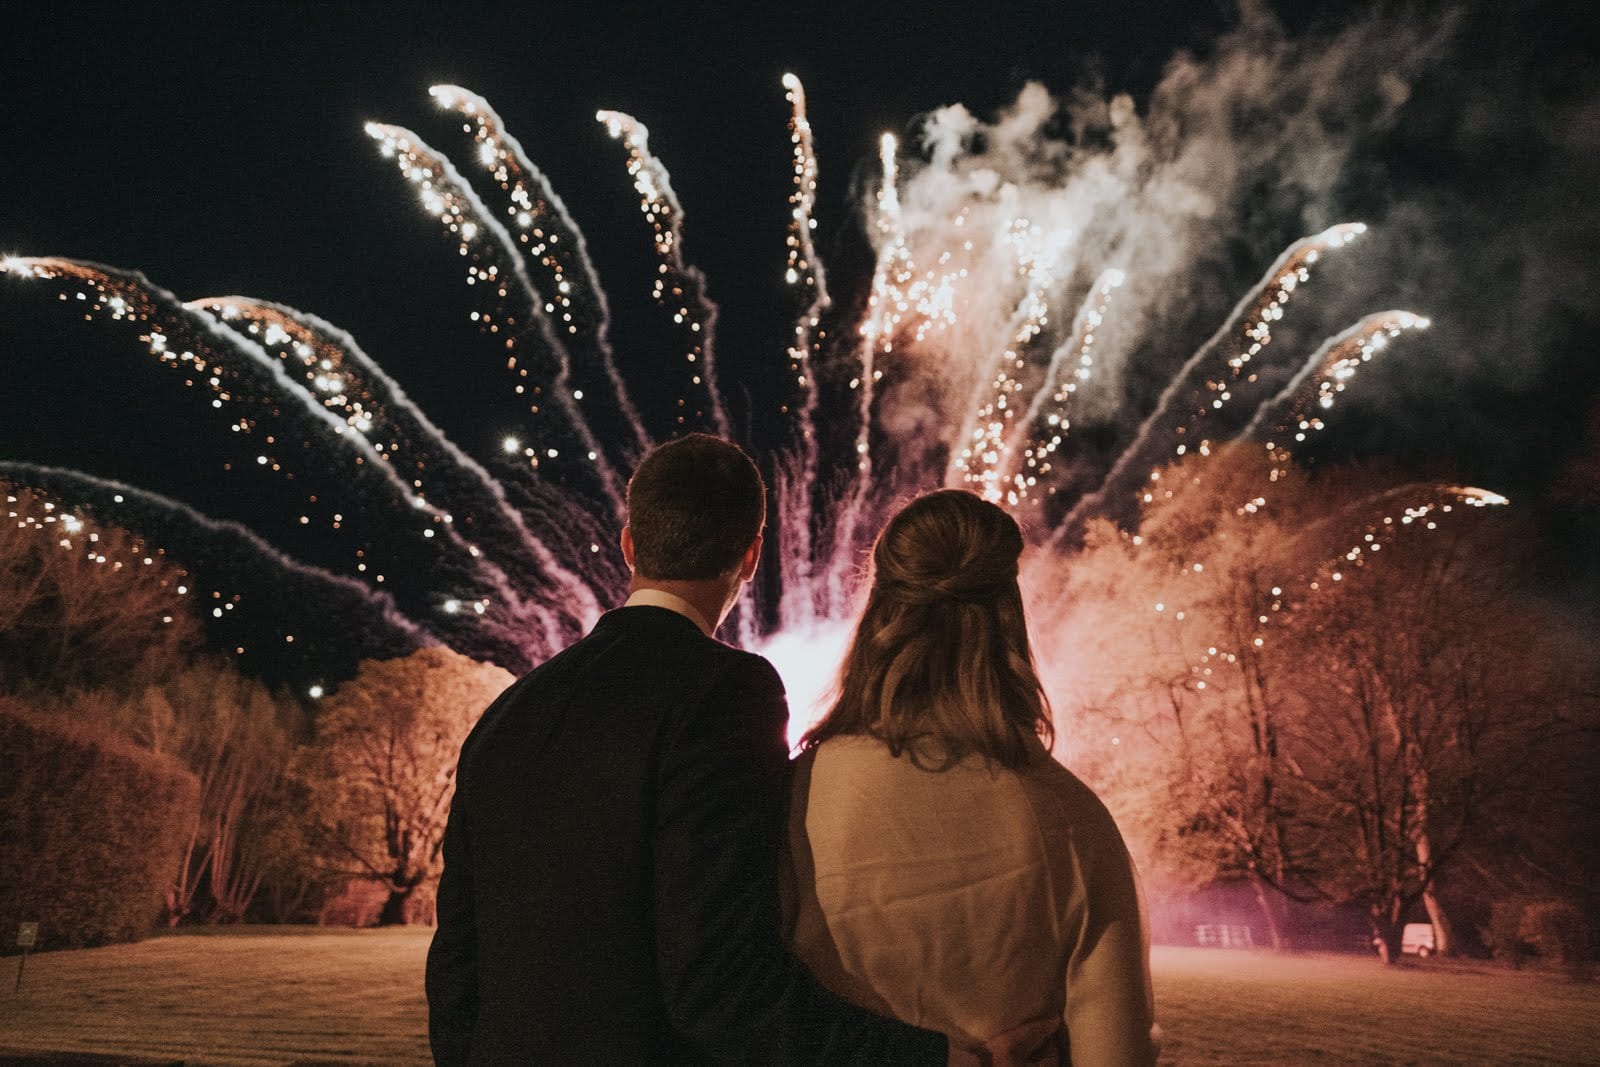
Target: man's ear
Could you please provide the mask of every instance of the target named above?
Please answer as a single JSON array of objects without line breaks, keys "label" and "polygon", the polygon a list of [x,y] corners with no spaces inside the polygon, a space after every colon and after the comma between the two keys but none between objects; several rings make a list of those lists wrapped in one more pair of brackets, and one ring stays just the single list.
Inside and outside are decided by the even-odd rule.
[{"label": "man's ear", "polygon": [[739,570],[739,577],[741,582],[748,582],[752,579],[759,562],[760,554],[763,543],[763,536],[758,533],[754,541],[741,559]]},{"label": "man's ear", "polygon": [[631,572],[635,569],[635,547],[630,527],[625,525],[622,530],[620,538],[620,546],[626,564]]}]

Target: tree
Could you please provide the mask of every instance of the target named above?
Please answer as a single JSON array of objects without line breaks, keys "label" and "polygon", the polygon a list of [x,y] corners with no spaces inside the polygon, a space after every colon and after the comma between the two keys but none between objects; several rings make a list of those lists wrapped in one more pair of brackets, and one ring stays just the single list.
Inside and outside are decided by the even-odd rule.
[{"label": "tree", "polygon": [[1308,612],[1300,658],[1307,680],[1306,735],[1298,739],[1296,766],[1307,802],[1303,822],[1312,838],[1318,863],[1307,882],[1331,898],[1365,905],[1383,959],[1395,957],[1406,911],[1419,901],[1427,909],[1440,953],[1453,951],[1454,926],[1440,891],[1441,879],[1460,856],[1476,853],[1476,862],[1506,863],[1488,848],[1494,839],[1539,833],[1528,813],[1543,810],[1568,789],[1556,748],[1575,739],[1568,723],[1581,694],[1547,607],[1518,591],[1514,567],[1460,528],[1394,543],[1379,568],[1363,567],[1323,593],[1315,613]]},{"label": "tree", "polygon": [[1092,722],[1116,742],[1096,782],[1162,882],[1189,890],[1220,881],[1243,881],[1251,888],[1273,947],[1285,947],[1281,893],[1297,895],[1296,792],[1283,739],[1299,709],[1291,698],[1295,667],[1274,632],[1285,626],[1286,589],[1330,550],[1303,532],[1379,482],[1367,474],[1314,488],[1297,470],[1275,468],[1258,446],[1222,450],[1158,472],[1137,534],[1118,534],[1109,527],[1091,527],[1083,553],[1073,561],[1062,613],[1070,649],[1062,659],[1095,664],[1093,677],[1078,673],[1059,687],[1078,702],[1073,718]]},{"label": "tree", "polygon": [[1282,899],[1362,906],[1388,959],[1410,906],[1425,905],[1445,952],[1455,940],[1441,879],[1468,861],[1485,870],[1559,868],[1569,894],[1586,865],[1571,862],[1571,833],[1554,833],[1568,848],[1532,844],[1553,836],[1530,812],[1559,813],[1555,826],[1593,825],[1578,817],[1594,747],[1592,693],[1567,664],[1592,661],[1592,650],[1560,648],[1551,608],[1527,595],[1524,569],[1483,546],[1528,543],[1529,532],[1462,522],[1461,492],[1415,483],[1398,488],[1379,471],[1323,470],[1314,478],[1247,445],[1157,472],[1136,534],[1093,525],[1063,587],[1043,597],[1034,617],[1044,630],[1043,657],[1057,665],[1048,682],[1077,744],[1070,761],[1100,789],[1149,869],[1177,888],[1241,880],[1251,885],[1274,945],[1282,943]]},{"label": "tree", "polygon": [[[224,661],[201,661],[145,693],[124,712],[125,728],[135,740],[153,750],[174,755],[193,771],[201,785],[200,821],[185,845],[168,897],[167,920],[172,926],[194,917],[197,901],[210,904],[206,918],[214,922],[238,922],[245,916],[271,862],[274,822],[289,817],[282,802],[294,744],[302,732],[303,713],[297,700],[285,693],[274,694],[261,682],[238,674]],[[204,887],[210,900],[198,897]]]},{"label": "tree", "polygon": [[198,643],[199,629],[191,611],[184,572],[134,535],[70,511],[33,490],[0,483],[6,502],[5,522],[0,522],[0,691],[58,696],[73,690],[106,689],[132,694],[172,673]]},{"label": "tree", "polygon": [[374,880],[386,887],[389,895],[378,920],[383,926],[420,920],[424,909],[414,904],[416,889],[437,875],[460,746],[480,714],[514,679],[505,669],[477,662],[443,647],[429,647],[396,660],[362,662],[356,675],[327,700],[316,717],[313,743],[303,752],[299,773],[311,801],[311,813],[331,861],[351,876]]}]

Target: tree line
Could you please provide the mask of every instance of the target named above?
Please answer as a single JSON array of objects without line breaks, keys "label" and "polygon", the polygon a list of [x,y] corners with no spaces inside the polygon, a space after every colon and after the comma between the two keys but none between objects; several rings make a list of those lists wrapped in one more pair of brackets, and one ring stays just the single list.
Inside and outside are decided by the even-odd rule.
[{"label": "tree line", "polygon": [[[431,922],[432,896],[458,748],[477,716],[512,679],[508,673],[435,645],[396,659],[362,661],[354,676],[326,695],[269,685],[202,646],[196,611],[208,607],[183,570],[127,532],[67,513],[38,492],[5,488],[9,521],[0,528],[0,728],[13,759],[25,759],[38,774],[15,776],[0,796],[0,826],[14,851],[0,895],[0,921],[26,921],[49,900],[78,900],[41,935],[47,944],[82,944],[129,936],[129,909],[156,924],[319,921],[335,915],[359,923]],[[118,881],[114,864],[100,873],[70,858],[83,850],[138,854],[137,877]],[[144,819],[129,823],[109,817],[107,808],[144,804]],[[83,798],[61,785],[64,776],[87,790],[118,794]],[[62,815],[42,834],[39,812],[46,807]]]},{"label": "tree line", "polygon": [[[1361,914],[1382,958],[1395,959],[1406,921],[1429,921],[1438,951],[1490,951],[1513,960],[1532,950],[1576,964],[1591,958],[1600,899],[1600,788],[1591,770],[1600,751],[1600,671],[1593,622],[1540,587],[1537,535],[1518,514],[1446,485],[1401,482],[1392,471],[1354,467],[1306,472],[1255,446],[1236,446],[1157,472],[1135,528],[1096,523],[1070,558],[1036,552],[1025,576],[1035,637],[1058,722],[1058,755],[1106,798],[1142,866],[1155,908],[1213,886],[1242,886],[1271,945],[1288,948],[1303,938],[1307,914]],[[105,930],[127,931],[128,891],[145,894],[153,922],[429,922],[457,749],[478,715],[512,680],[508,672],[436,646],[361,665],[327,695],[266,684],[203,643],[197,613],[218,608],[174,563],[127,532],[60,511],[42,494],[11,487],[0,537],[0,732],[41,766],[98,767],[80,779],[124,796],[143,775],[150,795],[175,798],[154,818],[112,826],[95,805],[49,800],[64,815],[49,836],[142,856],[129,885],[99,885]],[[0,792],[0,833],[35,886],[0,886],[0,922],[19,920],[55,879],[70,896],[98,877],[41,839],[37,812],[50,776],[33,775]],[[1578,464],[1565,484],[1586,501],[1600,482]]]}]

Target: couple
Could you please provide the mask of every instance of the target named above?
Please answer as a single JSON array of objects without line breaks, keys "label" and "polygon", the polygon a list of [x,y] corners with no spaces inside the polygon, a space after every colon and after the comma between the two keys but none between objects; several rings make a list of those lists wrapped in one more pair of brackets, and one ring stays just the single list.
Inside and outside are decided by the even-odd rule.
[{"label": "couple", "polygon": [[698,434],[656,448],[631,478],[621,547],[634,576],[630,596],[585,637],[514,684],[484,715],[462,747],[427,972],[431,1043],[437,1063],[1008,1063],[1139,1064],[1154,1061],[1148,953],[1132,865],[1112,820],[1090,791],[1048,756],[1049,712],[1033,667],[1016,578],[1022,535],[1006,513],[966,492],[938,491],[910,503],[877,538],[870,595],[842,669],[839,697],[792,766],[787,759],[783,684],[769,662],[712,638],[759,562],[766,492],[756,467],[738,447]]}]

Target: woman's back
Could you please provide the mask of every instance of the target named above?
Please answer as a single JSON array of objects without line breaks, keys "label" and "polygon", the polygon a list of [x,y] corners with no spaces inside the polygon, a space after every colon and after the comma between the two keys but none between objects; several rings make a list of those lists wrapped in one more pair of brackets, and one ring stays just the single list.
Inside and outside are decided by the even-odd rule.
[{"label": "woman's back", "polygon": [[1001,508],[966,491],[940,490],[918,497],[891,518],[873,545],[871,586],[840,672],[837,699],[805,737],[809,751],[798,767],[790,823],[794,943],[802,959],[837,993],[900,1019],[981,1041],[1033,1019],[1061,1017],[1074,1062],[1103,1066],[1153,1061],[1147,950],[1134,873],[1116,826],[1096,797],[1047,754],[1054,720],[1033,660],[1018,575],[1025,543],[1018,523]]},{"label": "woman's back", "polygon": [[1010,771],[972,755],[944,771],[926,771],[875,738],[851,734],[827,739],[804,756],[797,768],[788,834],[796,899],[791,912],[796,952],[825,983],[849,999],[909,1022],[982,1040],[1027,1020],[1054,1014],[1064,1018],[1075,1063],[1148,1063],[1153,1057],[1146,948],[1134,873],[1115,823],[1092,792],[1050,757],[1041,744],[1024,766]]}]

